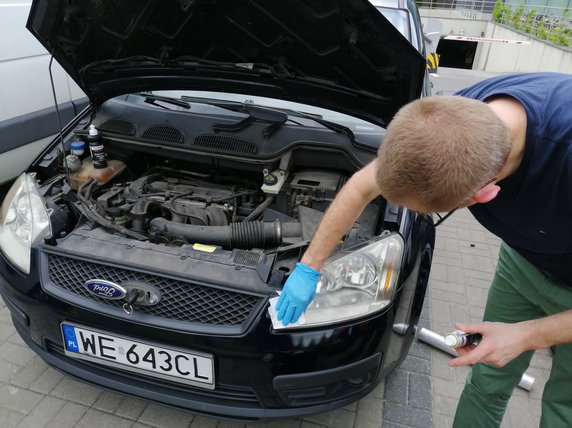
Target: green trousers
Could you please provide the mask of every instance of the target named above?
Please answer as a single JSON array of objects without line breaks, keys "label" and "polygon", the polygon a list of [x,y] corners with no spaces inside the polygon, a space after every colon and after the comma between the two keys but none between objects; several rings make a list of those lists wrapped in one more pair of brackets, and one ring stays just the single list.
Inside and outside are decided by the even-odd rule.
[{"label": "green trousers", "polygon": [[[489,291],[484,317],[484,321],[493,321],[511,323],[539,318],[572,309],[572,287],[555,280],[536,268],[504,243],[500,248],[499,260],[493,282]],[[528,367],[534,351],[526,351],[502,368],[486,363],[478,363],[472,367],[458,405],[453,428],[478,428],[499,427],[509,399],[515,387]],[[544,428],[572,428],[572,343],[555,346],[550,377],[544,389],[542,399],[542,415],[540,426]]]}]

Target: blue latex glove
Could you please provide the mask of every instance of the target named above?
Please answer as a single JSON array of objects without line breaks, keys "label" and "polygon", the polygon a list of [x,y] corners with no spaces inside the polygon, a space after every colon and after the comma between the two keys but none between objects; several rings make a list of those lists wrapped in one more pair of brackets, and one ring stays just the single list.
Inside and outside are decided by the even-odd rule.
[{"label": "blue latex glove", "polygon": [[296,267],[289,277],[284,286],[279,299],[276,305],[277,315],[277,319],[282,321],[283,325],[296,322],[300,316],[306,309],[316,294],[317,282],[321,273],[302,263],[297,263]]}]

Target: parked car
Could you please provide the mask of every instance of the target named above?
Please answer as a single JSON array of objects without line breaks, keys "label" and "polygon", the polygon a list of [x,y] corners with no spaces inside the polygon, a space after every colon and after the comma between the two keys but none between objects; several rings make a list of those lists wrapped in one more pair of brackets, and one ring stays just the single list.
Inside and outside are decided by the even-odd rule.
[{"label": "parked car", "polygon": [[[30,8],[30,2],[0,2],[0,40],[11,40],[0,48],[0,74],[2,81],[0,88],[0,163],[0,193],[4,184],[9,185],[51,141],[59,129],[48,67],[50,63],[50,55],[25,27]],[[52,75],[55,82],[55,92],[59,105],[59,115],[65,124],[87,106],[88,100],[82,92],[57,63],[52,62]],[[34,126],[27,125],[34,122]]]},{"label": "parked car", "polygon": [[89,97],[91,105],[78,115],[16,181],[0,208],[0,291],[22,339],[49,364],[75,378],[106,389],[201,414],[248,421],[299,416],[343,407],[369,393],[408,354],[424,299],[434,244],[432,217],[392,205],[380,196],[367,206],[324,267],[317,294],[302,323],[285,326],[273,321],[268,308],[306,248],[323,213],[350,175],[374,159],[387,124],[400,107],[428,91],[419,20],[413,3],[391,3],[404,20],[401,33],[369,2],[356,0],[234,1],[185,2],[85,0],[35,0],[26,25]]}]

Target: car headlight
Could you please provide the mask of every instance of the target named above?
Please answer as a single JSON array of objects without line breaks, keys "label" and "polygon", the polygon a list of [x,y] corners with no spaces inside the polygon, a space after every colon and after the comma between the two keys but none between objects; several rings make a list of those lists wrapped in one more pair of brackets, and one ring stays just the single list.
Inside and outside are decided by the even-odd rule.
[{"label": "car headlight", "polygon": [[328,260],[322,269],[318,283],[316,295],[304,314],[304,320],[303,325],[297,324],[278,327],[281,329],[322,326],[360,317],[380,311],[391,303],[395,294],[404,248],[404,242],[400,235],[395,234],[339,253]]},{"label": "car headlight", "polygon": [[49,217],[49,213],[37,188],[33,176],[23,173],[15,182],[7,194],[0,209],[0,248],[3,253],[10,261],[24,272],[29,274],[30,270],[31,247],[41,242],[46,235],[51,234],[51,225]]}]

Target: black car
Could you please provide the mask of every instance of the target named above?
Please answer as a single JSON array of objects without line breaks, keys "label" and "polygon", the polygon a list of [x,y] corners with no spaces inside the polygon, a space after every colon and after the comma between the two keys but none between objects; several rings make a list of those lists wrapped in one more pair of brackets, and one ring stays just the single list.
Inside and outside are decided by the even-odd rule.
[{"label": "black car", "polygon": [[187,1],[35,0],[26,26],[88,95],[91,105],[75,118],[15,182],[0,208],[0,291],[22,339],[49,364],[71,376],[109,390],[206,415],[245,420],[291,417],[330,410],[360,399],[405,358],[413,338],[426,290],[434,242],[432,218],[391,204],[379,197],[366,207],[323,270],[316,297],[300,323],[284,326],[272,319],[270,305],[308,245],[323,213],[350,175],[374,159],[387,124],[401,106],[428,91],[419,20],[412,1],[393,11],[385,4],[382,13],[404,21],[399,32],[370,2],[355,0],[229,0]]}]

